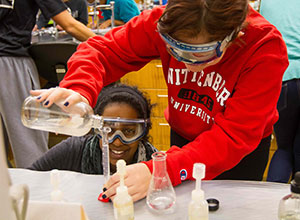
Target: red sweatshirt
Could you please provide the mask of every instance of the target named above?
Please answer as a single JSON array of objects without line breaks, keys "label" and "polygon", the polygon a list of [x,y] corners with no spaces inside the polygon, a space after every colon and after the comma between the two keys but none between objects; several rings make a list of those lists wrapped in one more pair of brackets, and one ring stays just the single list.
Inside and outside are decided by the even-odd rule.
[{"label": "red sweatshirt", "polygon": [[[139,70],[152,59],[160,58],[163,66],[164,76],[168,86],[168,107],[165,112],[165,116],[173,130],[191,142],[181,148],[173,146],[167,152],[167,166],[169,175],[174,185],[180,184],[183,179],[192,179],[193,163],[200,162],[206,164],[206,179],[211,179],[238,164],[240,160],[255,149],[263,138],[271,134],[273,124],[277,121],[278,117],[276,106],[280,92],[283,73],[288,65],[286,46],[278,30],[255,11],[251,9],[247,18],[248,24],[243,31],[244,35],[227,49],[221,61],[215,65],[206,68],[200,72],[189,72],[184,65],[168,54],[166,47],[156,30],[156,23],[163,11],[164,7],[157,7],[151,11],[146,11],[134,18],[125,25],[114,29],[104,37],[96,36],[79,45],[77,52],[69,60],[69,70],[59,86],[75,90],[87,98],[91,105],[95,105],[98,94],[103,86],[120,79],[127,72]],[[145,162],[152,172],[152,161]],[[181,178],[180,172],[187,174]]]}]

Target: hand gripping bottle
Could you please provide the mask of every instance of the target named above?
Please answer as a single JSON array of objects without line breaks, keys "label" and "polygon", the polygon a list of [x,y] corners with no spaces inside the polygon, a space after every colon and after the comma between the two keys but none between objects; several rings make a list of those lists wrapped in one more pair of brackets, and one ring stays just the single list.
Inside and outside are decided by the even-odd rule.
[{"label": "hand gripping bottle", "polygon": [[42,103],[37,102],[37,97],[29,96],[25,100],[22,106],[21,113],[21,119],[24,126],[34,129],[42,130],[51,132],[56,133],[74,136],[82,136],[88,133],[91,128],[101,129],[103,124],[103,117],[96,115],[95,116],[92,108],[87,104],[83,102],[76,103],[72,106],[68,107],[64,106],[62,100],[54,103],[49,107],[45,107]]},{"label": "hand gripping bottle", "polygon": [[195,190],[192,191],[192,201],[190,202],[188,212],[189,220],[208,220],[209,218],[209,211],[208,204],[204,196],[204,192],[201,188],[201,181],[205,176],[205,165],[201,163],[195,163],[193,169],[193,176],[196,180],[196,186]]},{"label": "hand gripping bottle", "polygon": [[134,212],[133,201],[131,197],[128,193],[128,189],[127,188],[124,184],[124,178],[125,174],[126,162],[123,160],[118,160],[116,166],[117,164],[117,173],[120,177],[120,186],[116,188],[118,189],[116,191],[116,195],[113,201],[114,211],[114,215],[116,220],[133,220],[134,218]]}]

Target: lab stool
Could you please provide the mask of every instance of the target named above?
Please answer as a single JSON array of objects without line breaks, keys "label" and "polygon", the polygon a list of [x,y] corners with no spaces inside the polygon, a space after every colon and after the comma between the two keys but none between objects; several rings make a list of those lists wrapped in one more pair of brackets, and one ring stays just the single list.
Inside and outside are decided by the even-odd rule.
[{"label": "lab stool", "polygon": [[78,44],[72,41],[51,41],[47,42],[37,42],[32,44],[29,48],[29,53],[33,59],[35,63],[40,77],[48,82],[44,87],[43,85],[42,88],[49,88],[58,86],[59,82],[63,79],[64,76],[67,71],[67,61],[76,50]]}]

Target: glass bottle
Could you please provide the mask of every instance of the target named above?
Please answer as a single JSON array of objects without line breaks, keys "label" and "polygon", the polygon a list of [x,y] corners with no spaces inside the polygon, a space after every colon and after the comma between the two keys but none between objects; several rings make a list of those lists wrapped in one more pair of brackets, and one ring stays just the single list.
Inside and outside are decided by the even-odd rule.
[{"label": "glass bottle", "polygon": [[208,204],[204,196],[204,192],[201,188],[201,181],[205,176],[205,164],[199,163],[195,163],[193,167],[193,176],[196,180],[196,186],[195,190],[192,191],[192,199],[189,205],[188,213],[189,219],[190,220],[208,220],[209,218],[209,209]]},{"label": "glass bottle", "polygon": [[281,199],[280,204],[279,202],[278,217],[281,220],[300,220],[300,171],[297,171],[295,175],[294,180],[291,181],[291,194],[287,195]]},{"label": "glass bottle", "polygon": [[102,158],[103,172],[105,183],[109,180],[110,176],[110,166],[109,149],[108,134],[111,130],[111,128],[109,127],[104,126],[101,130],[96,130],[96,132],[100,133],[102,137],[101,139],[102,143]]},{"label": "glass bottle", "polygon": [[60,174],[58,170],[56,169],[54,169],[50,171],[50,182],[52,186],[51,199],[53,201],[63,201],[63,192],[59,189],[60,181]]},{"label": "glass bottle", "polygon": [[176,195],[174,190],[167,172],[166,161],[167,154],[164,152],[156,152],[152,154],[153,162],[153,172],[146,199],[148,207],[153,211],[157,213],[173,213],[176,200]]},{"label": "glass bottle", "polygon": [[24,126],[34,129],[42,130],[51,132],[73,136],[82,136],[88,133],[92,127],[98,129],[102,128],[103,122],[103,118],[99,116],[93,114],[93,109],[87,104],[83,102],[77,103],[69,107],[64,106],[62,100],[54,103],[49,107],[44,107],[43,103],[37,102],[37,97],[29,96],[25,100],[22,106],[21,113],[21,119]]},{"label": "glass bottle", "polygon": [[126,185],[125,187],[124,181],[124,177],[126,173],[126,162],[122,159],[117,161],[117,173],[120,177],[120,184],[117,188],[116,191],[116,195],[113,201],[114,211],[114,216],[116,220],[133,220],[134,218],[134,209],[132,197],[128,194],[128,189]]}]

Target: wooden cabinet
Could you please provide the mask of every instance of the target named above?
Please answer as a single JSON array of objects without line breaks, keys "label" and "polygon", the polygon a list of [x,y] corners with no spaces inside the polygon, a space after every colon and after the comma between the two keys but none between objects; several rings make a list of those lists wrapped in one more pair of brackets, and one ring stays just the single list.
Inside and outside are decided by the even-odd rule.
[{"label": "wooden cabinet", "polygon": [[266,180],[267,178],[267,176],[269,168],[270,163],[273,156],[273,155],[277,149],[277,147],[276,138],[274,132],[273,133],[271,136],[271,144],[270,148],[269,155],[268,163],[263,176],[263,180]]},{"label": "wooden cabinet", "polygon": [[152,111],[151,117],[152,127],[149,133],[152,138],[150,140],[153,145],[159,150],[165,151],[169,149],[170,145],[170,128],[167,122],[164,117],[164,110],[167,106],[168,101],[167,98],[167,87],[164,78],[161,62],[160,60],[153,60],[140,70],[135,72],[131,72],[127,74],[120,79],[121,82],[131,85],[136,86],[142,91],[146,94],[147,98],[151,99],[151,104],[154,104]]},{"label": "wooden cabinet", "polygon": [[128,84],[138,86],[138,88],[143,90],[148,89],[154,89],[152,90],[159,89],[167,89],[167,86],[164,79],[161,62],[160,60],[152,60],[152,61],[148,63],[148,64],[138,71],[132,72],[129,73],[122,77],[120,81]]}]

